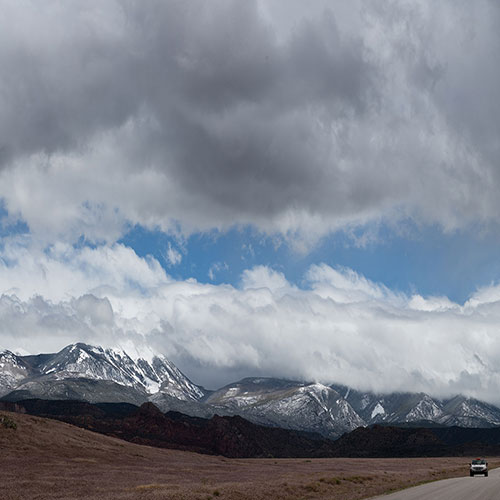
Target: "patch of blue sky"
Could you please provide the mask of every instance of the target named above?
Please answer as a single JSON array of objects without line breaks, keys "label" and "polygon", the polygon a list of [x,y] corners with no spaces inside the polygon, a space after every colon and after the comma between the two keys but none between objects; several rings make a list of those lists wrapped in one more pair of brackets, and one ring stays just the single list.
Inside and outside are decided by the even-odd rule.
[{"label": "patch of blue sky", "polygon": [[29,227],[23,220],[9,216],[9,213],[6,208],[4,201],[0,198],[0,245],[2,239],[9,236],[20,235],[29,233]]},{"label": "patch of blue sky", "polygon": [[363,246],[354,245],[351,238],[341,233],[328,238],[305,259],[311,263],[322,261],[330,265],[349,267],[372,281],[383,283],[392,290],[403,292],[409,295],[416,293],[426,296],[445,296],[461,305],[478,288],[496,283],[500,280],[500,260],[498,254],[500,239],[497,233],[479,234],[471,229],[445,233],[437,225],[411,229],[403,234],[388,227],[382,227],[375,241]]},{"label": "patch of blue sky", "polygon": [[[243,271],[258,265],[265,265],[283,273],[290,282],[305,288],[304,276],[310,265],[325,263],[335,268],[342,267],[350,268],[374,282],[382,283],[391,289],[411,295],[417,293],[426,296],[446,296],[455,302],[462,303],[479,287],[500,281],[500,262],[498,255],[500,239],[496,234],[478,235],[471,231],[444,233],[436,226],[413,228],[403,234],[387,226],[377,227],[377,237],[363,246],[358,245],[351,234],[340,232],[323,239],[313,250],[306,254],[297,254],[285,243],[278,244],[275,238],[264,236],[251,228],[235,229],[223,233],[215,232],[193,235],[180,245],[174,238],[160,231],[151,231],[136,225],[119,241],[134,249],[139,256],[153,255],[174,279],[184,279],[193,278],[200,282],[217,284],[226,283],[238,286]],[[167,251],[169,246],[183,257],[174,264],[168,259]]]},{"label": "patch of blue sky", "polygon": [[[234,229],[223,233],[215,231],[193,235],[181,243],[174,238],[160,231],[148,230],[141,226],[134,226],[119,242],[132,248],[139,256],[144,257],[150,255],[157,259],[171,277],[175,279],[184,279],[193,278],[200,282],[217,284],[226,283],[238,286],[242,271],[260,264],[270,266],[286,275],[285,268],[289,252],[285,245],[277,245],[274,239],[260,235],[250,228],[240,229]],[[168,259],[168,248],[180,253],[181,259],[176,265]]]},{"label": "patch of blue sky", "polygon": [[86,247],[94,249],[100,246],[101,244],[97,242],[90,240],[83,234],[81,235],[80,235],[76,242],[73,244],[74,248],[78,249]]},{"label": "patch of blue sky", "polygon": [[[338,232],[325,238],[307,254],[298,254],[289,245],[278,238],[266,236],[249,227],[232,229],[226,232],[215,231],[196,234],[181,242],[169,235],[160,231],[149,230],[139,225],[130,228],[119,242],[130,247],[141,257],[152,256],[157,259],[169,275],[178,280],[193,278],[203,283],[239,285],[242,272],[257,265],[265,265],[283,273],[289,281],[301,287],[308,287],[303,278],[310,265],[325,263],[335,268],[342,267],[350,268],[374,282],[383,283],[390,289],[408,294],[417,293],[426,296],[446,296],[450,299],[461,304],[478,288],[500,282],[500,259],[497,251],[500,246],[500,235],[495,231],[481,233],[470,228],[466,230],[445,233],[437,226],[415,226],[409,223],[404,231],[385,225],[373,226],[371,233],[376,236],[363,245],[358,245],[364,234],[370,234],[370,227],[362,228],[360,234]],[[11,217],[0,199],[0,249],[4,238],[29,234],[27,223],[17,218]],[[82,236],[74,245],[78,248],[99,246]],[[169,258],[168,252],[169,248],[177,255],[176,259]]]}]

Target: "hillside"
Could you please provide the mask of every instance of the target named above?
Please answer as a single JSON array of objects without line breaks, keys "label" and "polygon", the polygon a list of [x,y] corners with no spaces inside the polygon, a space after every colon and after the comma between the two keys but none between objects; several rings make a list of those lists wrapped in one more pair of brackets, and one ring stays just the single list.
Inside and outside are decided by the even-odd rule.
[{"label": "hillside", "polygon": [[163,448],[177,449],[233,457],[275,457],[279,458],[292,457],[323,457],[334,456],[334,443],[319,436],[285,429],[267,427],[254,424],[238,416],[230,417],[215,416],[210,419],[196,418],[173,412],[164,414],[151,403],[145,403],[140,407],[125,403],[119,404],[104,403],[94,404],[78,401],[28,400],[16,403],[0,402],[0,409],[13,410],[64,421],[84,428],[137,443]]},{"label": "hillside", "polygon": [[[142,446],[88,431],[62,422],[28,415],[1,411],[0,413],[15,421],[17,429],[6,428],[0,425],[0,486],[3,500],[75,500],[143,500],[185,500],[225,498],[236,498],[242,500],[293,500],[306,497],[312,500],[361,499],[428,480],[467,474],[463,458],[415,459],[280,459],[234,459]],[[500,465],[500,460],[489,459],[491,467]]]}]

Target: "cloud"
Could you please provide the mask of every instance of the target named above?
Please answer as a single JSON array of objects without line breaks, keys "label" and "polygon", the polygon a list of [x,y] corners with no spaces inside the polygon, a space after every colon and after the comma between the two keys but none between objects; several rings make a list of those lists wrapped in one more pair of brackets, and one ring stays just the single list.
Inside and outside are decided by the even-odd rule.
[{"label": "cloud", "polygon": [[87,247],[77,248],[64,243],[58,243],[45,250],[39,250],[31,245],[31,239],[24,237],[6,238],[0,256],[0,293],[14,294],[25,301],[38,294],[51,301],[59,302],[65,299],[99,291],[103,286],[105,291],[112,291],[117,295],[129,293],[134,290],[138,293],[149,293],[162,284],[170,280],[157,260],[150,257],[140,259],[132,249],[119,244],[94,248]]},{"label": "cloud", "polygon": [[350,269],[335,269],[325,264],[319,265],[312,265],[306,274],[306,278],[312,288],[317,295],[326,298],[331,298],[338,302],[361,302],[375,300],[384,300],[395,303],[402,303],[407,299],[403,296],[399,296],[381,284],[374,283]]},{"label": "cloud", "polygon": [[166,259],[168,263],[170,266],[174,266],[180,264],[182,260],[182,254],[174,248],[172,246],[170,242],[169,241],[167,248],[166,255]]},{"label": "cloud", "polygon": [[1,347],[35,352],[56,350],[71,342],[81,341],[149,353],[153,351],[165,354],[198,383],[216,387],[242,376],[261,375],[344,383],[358,388],[379,391],[424,391],[441,398],[460,392],[498,404],[500,351],[497,340],[497,326],[500,319],[500,293],[494,285],[487,292],[479,290],[463,307],[444,298],[401,295],[348,269],[334,269],[326,265],[312,266],[306,275],[303,288],[290,284],[282,273],[261,265],[243,272],[240,286],[203,284],[194,280],[174,281],[164,273],[153,258],[140,258],[131,250],[119,245],[93,249],[62,246],[50,252],[28,253],[12,241],[1,254],[0,281]]},{"label": "cloud", "polygon": [[50,0],[41,10],[36,2],[1,2],[0,41],[0,88],[0,196],[9,212],[24,220],[41,241],[75,241],[83,235],[91,241],[115,242],[131,222],[172,232],[180,226],[184,233],[249,224],[268,234],[281,234],[305,251],[326,233],[375,221],[412,217],[422,223],[439,223],[446,231],[472,224],[494,224],[499,207],[498,143],[500,71],[491,63],[500,48],[499,9],[493,2],[410,2],[405,4],[320,2],[306,8],[300,3],[234,2],[139,2],[131,0],[81,3]]},{"label": "cloud", "polygon": [[220,272],[221,271],[226,271],[230,268],[226,262],[216,262],[212,264],[211,265],[208,271],[208,276],[211,281],[214,281],[216,277],[216,274]]},{"label": "cloud", "polygon": [[281,290],[290,291],[291,286],[286,279],[283,273],[274,270],[262,265],[259,265],[247,270],[242,273],[241,286],[244,290],[251,289],[267,289],[273,292]]},{"label": "cloud", "polygon": [[[446,297],[427,297],[425,298],[418,294],[412,296],[409,302],[409,306],[413,309],[423,311],[444,311],[452,309],[461,309],[457,304],[452,302]],[[479,295],[476,292],[475,296]]]}]

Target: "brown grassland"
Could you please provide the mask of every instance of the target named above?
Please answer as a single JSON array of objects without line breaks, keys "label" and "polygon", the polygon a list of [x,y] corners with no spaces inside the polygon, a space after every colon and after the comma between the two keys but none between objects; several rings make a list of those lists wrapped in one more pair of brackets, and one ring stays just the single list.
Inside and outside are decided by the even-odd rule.
[{"label": "brown grassland", "polygon": [[[217,498],[249,500],[271,499],[284,500],[312,499],[353,500],[366,498],[431,480],[467,475],[467,458],[358,459],[235,459],[141,446],[81,429],[64,423],[22,414],[2,413],[9,425],[0,425],[0,490],[2,500],[87,499],[148,499],[205,500]],[[490,458],[490,468],[500,466],[500,458]]]}]

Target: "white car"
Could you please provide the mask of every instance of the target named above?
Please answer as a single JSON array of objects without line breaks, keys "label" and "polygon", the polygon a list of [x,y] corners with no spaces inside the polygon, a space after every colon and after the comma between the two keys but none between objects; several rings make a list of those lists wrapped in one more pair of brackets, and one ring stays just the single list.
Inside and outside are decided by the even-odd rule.
[{"label": "white car", "polygon": [[472,461],[470,465],[470,476],[472,477],[476,474],[484,474],[485,477],[489,476],[488,475],[488,462],[484,459],[479,458],[472,460]]}]

